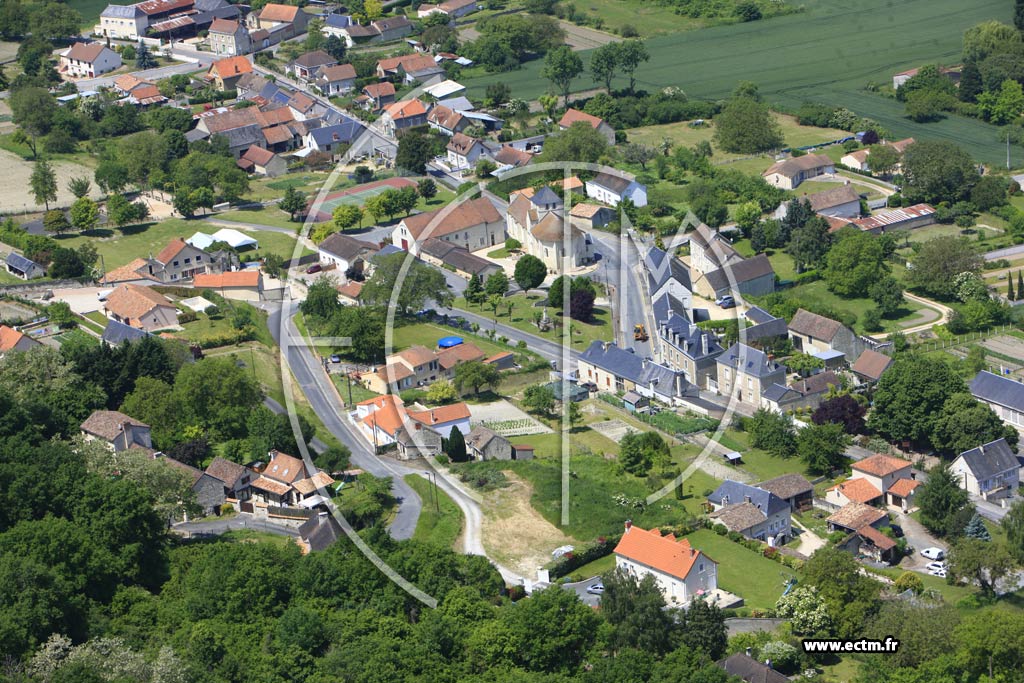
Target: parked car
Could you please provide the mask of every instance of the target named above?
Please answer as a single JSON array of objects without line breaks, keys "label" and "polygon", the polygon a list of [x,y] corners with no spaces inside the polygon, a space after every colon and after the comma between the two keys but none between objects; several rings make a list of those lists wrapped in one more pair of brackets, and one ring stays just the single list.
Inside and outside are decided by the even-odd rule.
[{"label": "parked car", "polygon": [[944,550],[936,547],[928,547],[920,551],[921,555],[931,560],[939,561],[944,560],[946,555]]},{"label": "parked car", "polygon": [[321,264],[312,264],[306,271],[307,274],[313,274],[321,272],[322,268]]},{"label": "parked car", "polygon": [[935,576],[941,578],[946,578],[948,574],[947,570],[944,568],[937,568],[929,569],[927,573],[930,575]]},{"label": "parked car", "polygon": [[727,295],[716,299],[715,303],[721,308],[726,309],[735,307],[735,300],[731,295]]},{"label": "parked car", "polygon": [[946,563],[942,562],[929,562],[925,567],[930,573],[933,571],[946,571],[947,567]]},{"label": "parked car", "polygon": [[339,354],[334,354],[330,356],[330,362],[336,364],[343,362]]},{"label": "parked car", "polygon": [[602,583],[597,583],[590,586],[586,589],[588,594],[598,595],[602,595],[604,591],[604,587]]}]

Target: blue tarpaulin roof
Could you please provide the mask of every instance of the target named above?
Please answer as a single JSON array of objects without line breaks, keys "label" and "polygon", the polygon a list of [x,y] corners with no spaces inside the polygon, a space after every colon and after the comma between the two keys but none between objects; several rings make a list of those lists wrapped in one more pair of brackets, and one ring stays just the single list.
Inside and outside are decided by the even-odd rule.
[{"label": "blue tarpaulin roof", "polygon": [[456,336],[450,336],[439,339],[438,344],[438,348],[450,348],[461,344],[464,342],[463,338]]}]

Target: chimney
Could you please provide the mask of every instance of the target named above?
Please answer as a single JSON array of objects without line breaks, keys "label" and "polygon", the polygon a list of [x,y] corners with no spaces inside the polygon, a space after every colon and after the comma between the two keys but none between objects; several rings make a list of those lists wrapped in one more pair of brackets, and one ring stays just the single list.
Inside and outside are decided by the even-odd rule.
[{"label": "chimney", "polygon": [[749,495],[745,495],[744,497],[744,501],[747,503],[752,503],[752,500],[750,496]]},{"label": "chimney", "polygon": [[624,524],[624,533],[629,533],[631,529],[632,525],[632,524],[631,520],[626,520]]},{"label": "chimney", "polygon": [[702,332],[700,333],[701,343],[701,347],[702,355],[706,355],[708,353],[707,334]]}]

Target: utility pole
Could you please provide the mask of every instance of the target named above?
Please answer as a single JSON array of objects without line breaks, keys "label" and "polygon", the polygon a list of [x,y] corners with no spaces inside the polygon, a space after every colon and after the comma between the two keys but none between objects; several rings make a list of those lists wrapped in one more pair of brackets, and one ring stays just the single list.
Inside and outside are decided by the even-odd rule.
[{"label": "utility pole", "polygon": [[426,471],[425,474],[432,485],[431,491],[435,506],[435,510],[438,515],[439,513],[439,505],[437,493],[436,473],[430,471]]},{"label": "utility pole", "polygon": [[1010,170],[1010,147],[1009,132],[1007,132],[1006,155],[1006,166],[1007,170]]}]

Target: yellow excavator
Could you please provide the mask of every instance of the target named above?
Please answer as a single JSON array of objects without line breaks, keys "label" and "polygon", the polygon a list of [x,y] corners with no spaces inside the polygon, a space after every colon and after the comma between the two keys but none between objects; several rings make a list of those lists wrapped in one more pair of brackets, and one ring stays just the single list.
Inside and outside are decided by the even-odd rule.
[{"label": "yellow excavator", "polygon": [[644,325],[639,323],[634,325],[634,340],[637,341],[646,342],[649,338]]}]

